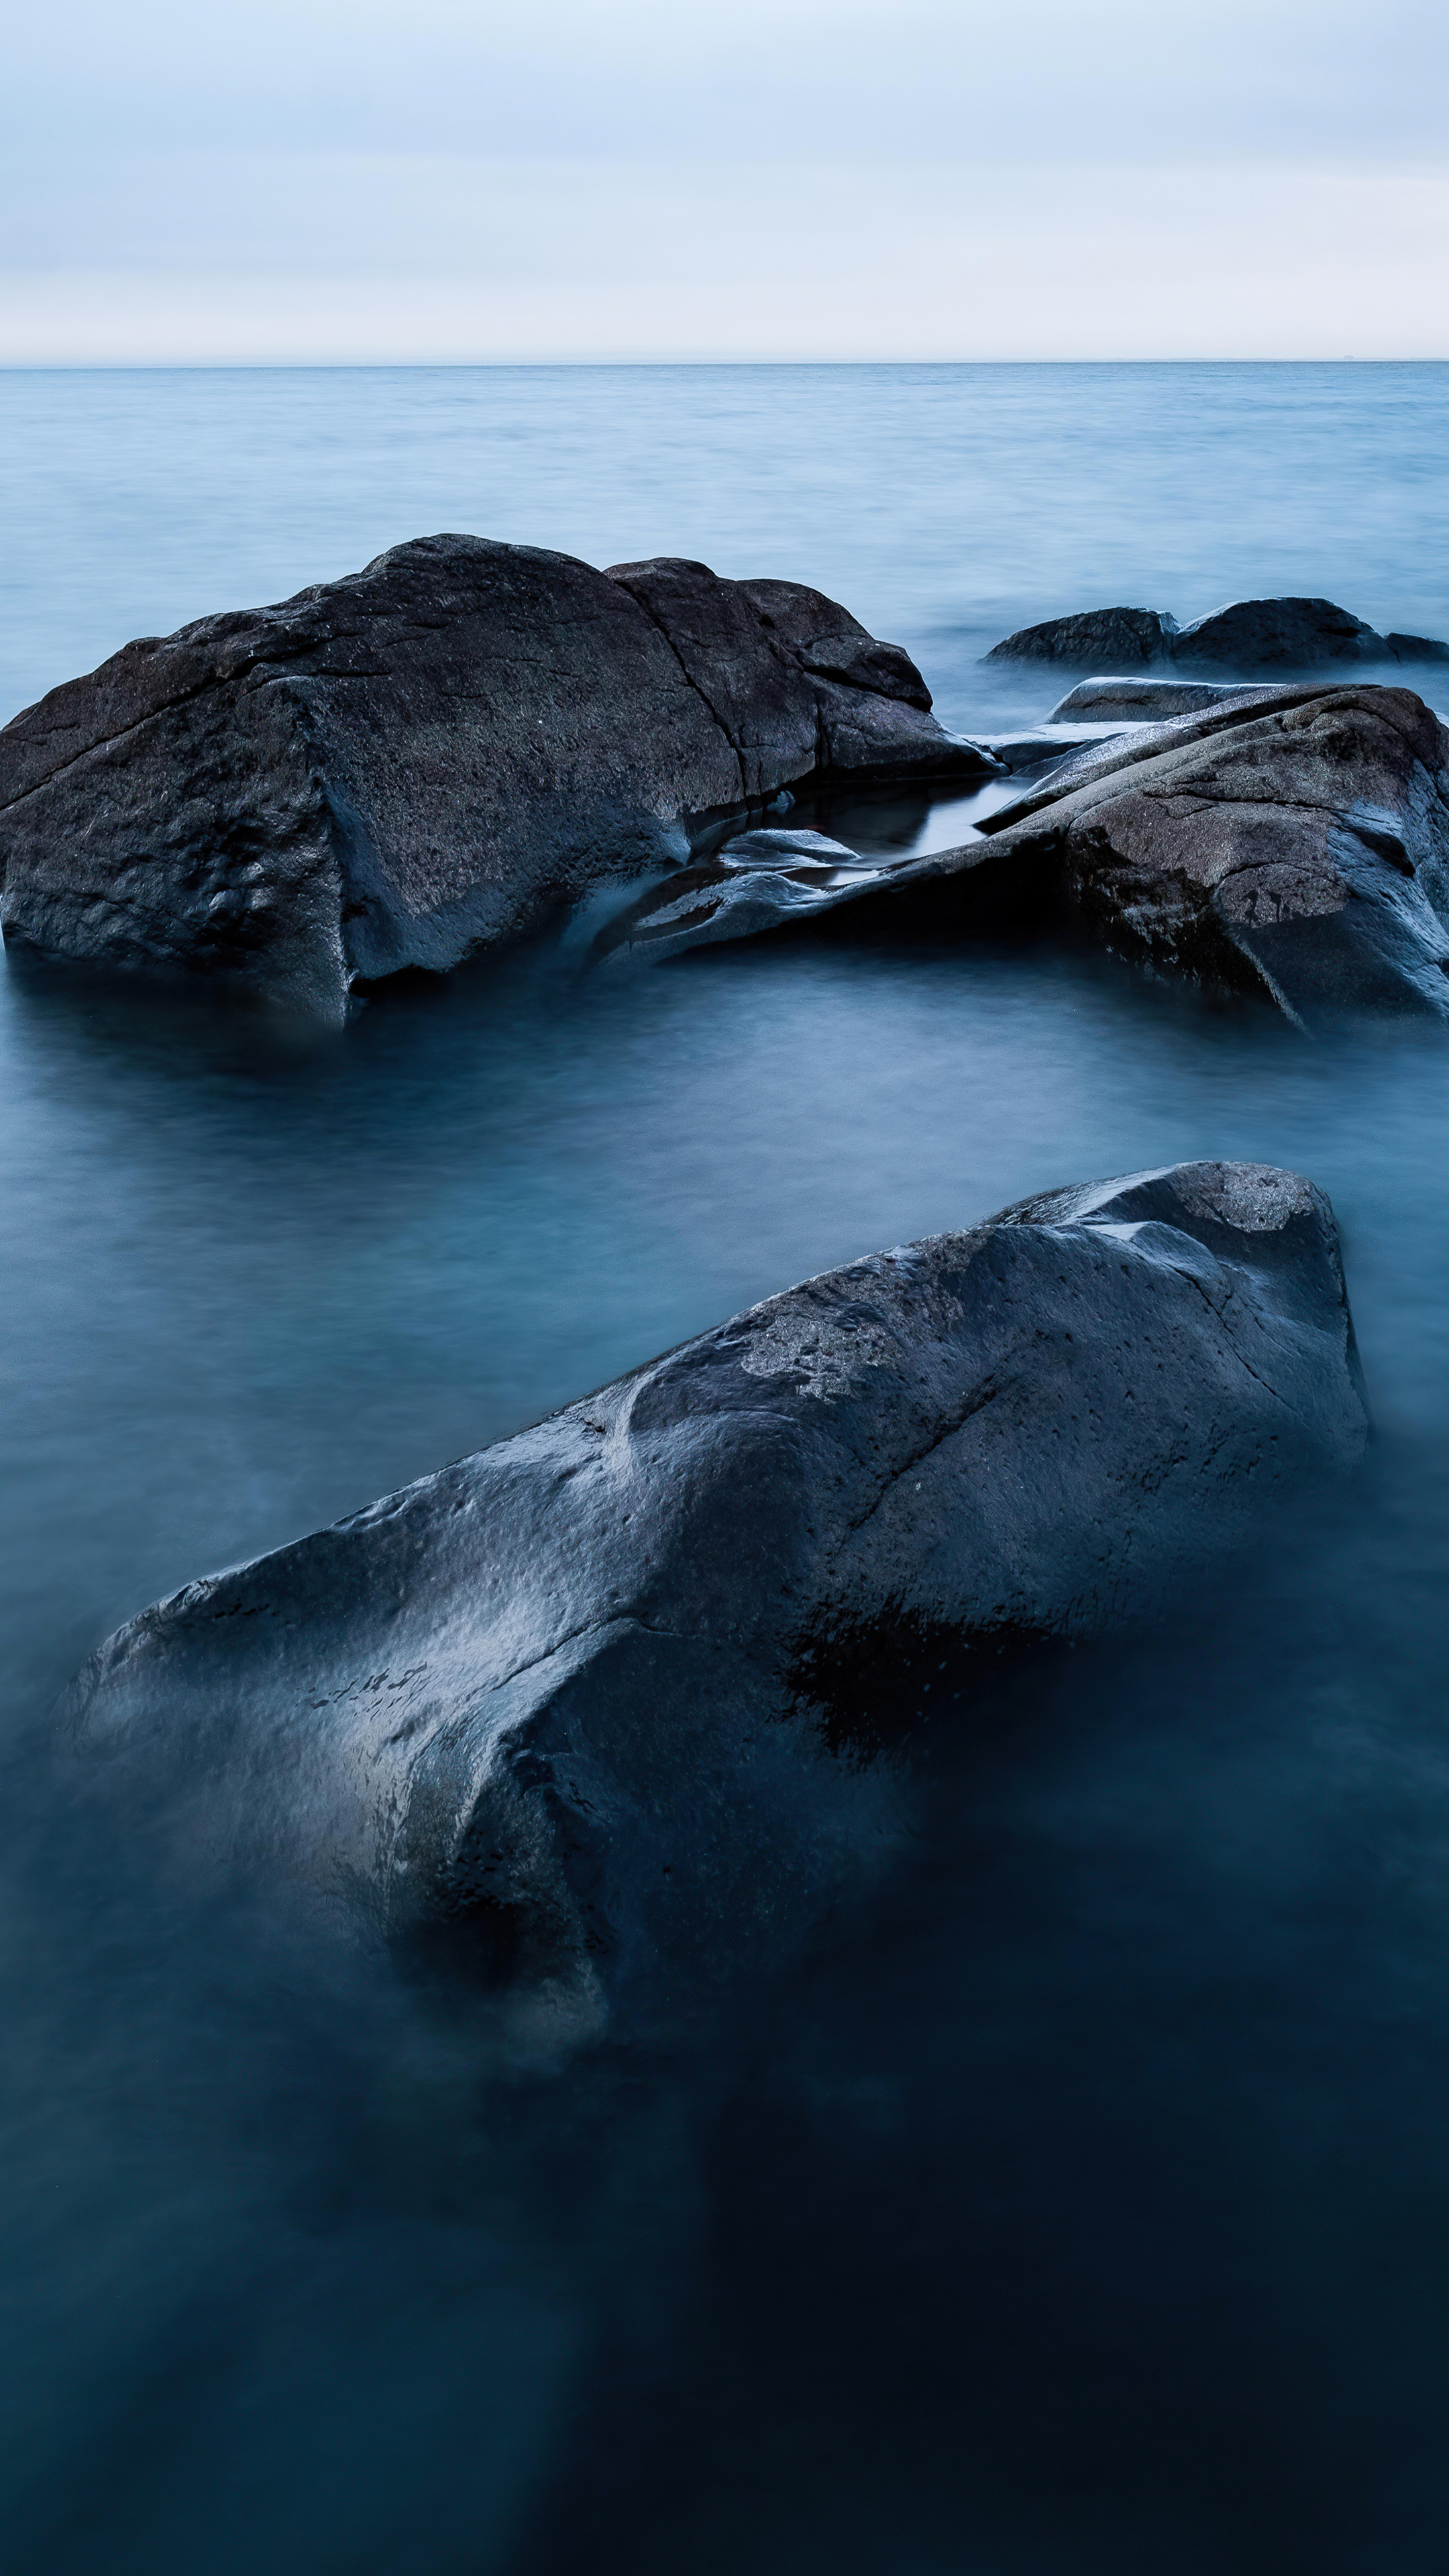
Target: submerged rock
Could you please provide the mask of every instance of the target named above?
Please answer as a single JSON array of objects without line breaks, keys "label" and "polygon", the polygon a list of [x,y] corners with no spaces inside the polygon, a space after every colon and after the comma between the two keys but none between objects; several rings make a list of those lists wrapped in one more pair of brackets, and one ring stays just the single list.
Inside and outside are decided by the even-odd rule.
[{"label": "submerged rock", "polygon": [[0,732],[0,914],[7,942],[56,956],[156,975],[203,975],[240,992],[340,1019],[351,986],[408,968],[446,970],[471,950],[520,936],[596,882],[687,856],[686,814],[745,807],[806,776],[990,774],[992,757],[940,728],[915,665],[818,593],[790,583],[722,581],[701,564],[668,561],[598,570],[557,552],[444,535],[396,547],[356,575],[308,590],[274,608],[208,618],[166,639],[134,642],[91,675],[59,688]]},{"label": "submerged rock", "polygon": [[1259,1530],[1297,1480],[1350,1467],[1365,1445],[1366,1415],[1331,1208],[1307,1181],[1257,1165],[1196,1163],[1045,1194],[979,1227],[876,1255],[772,1298],[530,1429],[259,1562],[194,1584],[117,1632],[77,1678],[66,1715],[89,1753],[167,1780],[184,1803],[184,1831],[360,1899],[391,1935],[439,1921],[467,1930],[501,1977],[544,1979],[584,2010],[664,1960],[724,1961],[755,1940],[783,1940],[878,1845],[890,1807],[884,1776],[835,1750],[830,1709],[876,1684],[888,1699],[904,1652],[1014,1634],[1082,1636],[1162,1606],[1185,1579]]}]

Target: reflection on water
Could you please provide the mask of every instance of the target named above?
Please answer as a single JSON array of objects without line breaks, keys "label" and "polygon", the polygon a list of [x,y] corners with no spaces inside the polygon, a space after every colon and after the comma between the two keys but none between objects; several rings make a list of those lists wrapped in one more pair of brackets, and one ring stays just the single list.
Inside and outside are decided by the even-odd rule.
[{"label": "reflection on water", "polygon": [[1022,791],[1011,775],[990,779],[967,794],[932,795],[928,789],[828,786],[798,793],[788,824],[818,831],[868,858],[901,859],[954,848],[970,838],[985,815],[1006,804]]},{"label": "reflection on water", "polygon": [[[1449,1052],[1438,1032],[1368,1026],[1318,1047],[1254,1003],[1216,1003],[1049,943],[715,951],[647,974],[590,972],[594,912],[553,948],[378,997],[331,1037],[9,968],[0,980],[4,1677],[0,2207],[8,2564],[54,2574],[552,2576],[701,2568],[709,2575],[1217,2575],[1436,2576],[1443,2557],[1449,2234],[1449,1754],[1442,1683],[1449,1528]],[[508,2053],[475,1998],[421,1982],[272,1891],[199,1883],[141,1808],[95,1810],[49,1747],[44,1711],[84,1651],[119,1618],[193,1573],[279,1542],[493,1437],[791,1280],[1058,1183],[1193,1155],[1245,1155],[1310,1171],[1337,1204],[1380,1442],[1358,1490],[1205,1600],[1188,1570],[1170,1634],[999,1664],[959,1720],[888,1744],[915,1827],[910,1862],[825,1922],[788,1975],[671,1996],[669,2022],[564,2065]],[[332,447],[347,386],[231,385],[243,439],[211,386],[2,389],[34,437],[10,472],[49,497],[53,600],[37,585],[7,649],[33,689],[83,658],[82,556],[113,632],[268,592],[450,518],[622,558],[672,542],[722,565],[815,577],[922,655],[951,583],[996,630],[1124,591],[1191,614],[1237,587],[1327,591],[1381,623],[1445,631],[1422,515],[1445,475],[1413,371],[1221,371],[1188,402],[1184,371],[1122,370],[1014,371],[991,420],[908,371],[864,371],[820,491],[823,370],[751,397],[745,374],[677,388],[662,481],[659,382],[557,389],[396,380],[355,388],[356,438]],[[787,817],[882,858],[956,841],[980,806],[874,794],[798,807]],[[488,399],[557,435],[511,442],[510,516],[457,500],[505,488],[477,422]],[[963,646],[951,722],[1026,722],[974,699]],[[1413,453],[1423,470],[1396,516],[1373,474]],[[1188,455],[1217,460],[1211,508],[1184,510]],[[1003,495],[972,573],[968,500]]]}]

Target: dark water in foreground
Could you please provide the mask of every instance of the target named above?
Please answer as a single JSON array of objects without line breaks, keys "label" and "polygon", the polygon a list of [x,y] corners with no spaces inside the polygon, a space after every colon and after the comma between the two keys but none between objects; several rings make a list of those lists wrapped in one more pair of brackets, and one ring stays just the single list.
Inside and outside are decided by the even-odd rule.
[{"label": "dark water in foreground", "polygon": [[[25,2569],[539,2576],[676,2568],[782,2576],[1438,2574],[1449,2520],[1449,1735],[1443,1677],[1449,1556],[1449,1046],[1386,1027],[1315,1048],[1257,1009],[1223,1009],[1057,947],[862,948],[705,954],[638,978],[588,978],[568,948],[382,999],[328,1042],[8,972],[0,982],[5,1774],[0,2259],[6,2555]],[[1061,1181],[1201,1152],[1285,1162],[1312,1173],[1337,1204],[1380,1443],[1355,1494],[1289,1521],[1225,1589],[1185,1582],[1170,1633],[1001,1666],[958,1726],[906,1746],[913,1856],[769,1979],[730,1959],[659,2024],[564,2066],[510,2052],[470,2000],[418,1984],[254,1890],[198,1888],[139,1815],[95,1816],[54,1771],[44,1712],[89,1644],[160,1590],[356,1506],[800,1275]],[[1424,590],[1444,556],[1443,369],[828,371],[0,380],[20,541],[8,577],[10,704],[139,630],[336,570],[425,525],[459,524],[612,556],[669,548],[816,579],[916,649],[957,721],[985,721],[971,656],[1025,617],[1122,595],[1193,613],[1238,589],[1323,589],[1381,623],[1449,632],[1449,599]]]}]

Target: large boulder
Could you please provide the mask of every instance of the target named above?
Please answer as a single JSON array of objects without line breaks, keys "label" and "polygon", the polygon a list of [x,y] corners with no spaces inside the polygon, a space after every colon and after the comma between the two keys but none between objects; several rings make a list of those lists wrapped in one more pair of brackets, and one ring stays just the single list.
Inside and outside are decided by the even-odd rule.
[{"label": "large boulder", "polygon": [[57,956],[160,975],[202,975],[238,991],[339,1019],[351,986],[407,968],[446,969],[472,949],[520,936],[596,882],[687,856],[681,817],[765,801],[794,781],[836,771],[855,775],[990,774],[992,757],[940,728],[916,668],[818,593],[789,583],[722,581],[701,564],[670,561],[601,571],[561,554],[457,535],[399,545],[359,573],[266,609],[208,618],[167,639],[133,642],[90,676],[59,688],[0,732],[0,869],[5,940]]},{"label": "large boulder", "polygon": [[1164,612],[1117,607],[1051,619],[1015,632],[998,643],[983,657],[986,662],[1044,661],[1085,669],[1130,670],[1160,665],[1168,659],[1177,621]]},{"label": "large boulder", "polygon": [[986,814],[962,846],[893,864],[866,861],[835,843],[811,853],[801,835],[790,863],[739,865],[729,842],[708,863],[654,887],[604,928],[597,945],[614,959],[659,960],[700,944],[821,925],[827,917],[856,936],[924,938],[1002,924],[1044,927],[1069,913],[1115,947],[1213,984],[1262,992],[1306,1028],[1363,1008],[1443,1018],[1449,1011],[1449,729],[1409,690],[1361,683],[1349,688],[1307,684],[1225,690],[1186,715],[1131,727],[1063,758],[1013,800]]},{"label": "large boulder", "polygon": [[965,1641],[1087,1634],[1164,1605],[1178,1584],[1264,1528],[1296,1482],[1351,1466],[1366,1441],[1366,1414],[1331,1208],[1307,1181],[1257,1165],[1194,1163],[1035,1197],[984,1225],[873,1256],[772,1298],[523,1433],[256,1563],[194,1584],[117,1632],[77,1679],[66,1716],[117,1803],[137,1778],[170,1782],[187,1850],[215,1842],[355,1897],[391,1936],[449,1923],[502,1975],[541,1979],[589,2013],[605,1991],[669,1958],[732,1954],[748,1930],[781,1937],[881,1832],[881,1802],[831,1717],[850,1696],[919,1694]]}]

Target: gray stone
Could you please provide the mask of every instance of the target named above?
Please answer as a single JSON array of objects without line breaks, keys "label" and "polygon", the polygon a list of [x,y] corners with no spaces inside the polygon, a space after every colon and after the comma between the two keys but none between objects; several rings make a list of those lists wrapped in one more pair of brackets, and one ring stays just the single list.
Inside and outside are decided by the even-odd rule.
[{"label": "gray stone", "polygon": [[994,646],[983,658],[988,663],[1004,661],[1046,661],[1083,668],[1131,669],[1163,664],[1168,657],[1177,622],[1164,612],[1117,607],[1052,619],[1015,632]]},{"label": "gray stone", "polygon": [[1284,598],[1238,601],[1181,627],[1172,640],[1171,653],[1175,665],[1250,674],[1274,670],[1307,672],[1342,663],[1373,663],[1389,658],[1385,639],[1363,620],[1323,598]]},{"label": "gray stone", "polygon": [[[1069,905],[1112,943],[1150,956],[1166,967],[1266,992],[1303,1026],[1323,1025],[1341,1010],[1371,1009],[1444,1017],[1449,1000],[1449,731],[1411,691],[1362,683],[1349,687],[1287,687],[1234,697],[1221,707],[1156,726],[1066,764],[1038,789],[983,819],[982,836],[1023,872],[1023,896]],[[981,866],[978,845],[961,853],[968,872]]]},{"label": "gray stone", "polygon": [[1449,642],[1391,632],[1383,638],[1388,651],[1397,662],[1407,665],[1441,663],[1449,663]]},{"label": "gray stone", "polygon": [[1121,730],[1120,722],[1106,721],[1077,724],[1057,724],[1055,711],[1046,724],[1009,734],[984,737],[984,743],[1012,774],[1038,771],[1064,757],[1113,736]]},{"label": "gray stone", "polygon": [[1226,702],[1240,693],[1231,684],[1119,676],[1091,677],[1079,683],[1053,708],[1047,721],[1050,725],[1069,724],[1075,719],[1090,719],[1100,723],[1133,723],[1161,721]]},{"label": "gray stone", "polygon": [[902,1658],[1010,1636],[1084,1636],[1163,1608],[1218,1555],[1268,1532],[1288,1490],[1357,1461],[1368,1426],[1332,1212],[1308,1182],[1258,1165],[1196,1163],[1045,1194],[979,1227],[869,1257],[768,1300],[527,1431],[256,1563],[195,1583],[117,1632],[77,1678],[64,1713],[118,1816],[139,1781],[165,1781],[184,1848],[269,1863],[362,1903],[389,1936],[451,1923],[501,1977],[540,1981],[587,2025],[607,1996],[668,1962],[721,1963],[750,1938],[778,1944],[877,1848],[890,1820],[890,1782],[840,1751],[833,1716],[863,1685],[900,1693]]},{"label": "gray stone", "polygon": [[989,775],[992,758],[939,727],[915,666],[817,593],[792,584],[725,582],[701,565],[670,561],[599,571],[561,554],[447,535],[396,547],[355,576],[306,591],[277,607],[205,619],[170,638],[133,643],[88,677],[59,688],[0,732],[0,862],[5,940],[46,954],[155,975],[204,976],[217,986],[338,1020],[352,986],[411,967],[443,971],[471,950],[524,935],[596,883],[687,856],[683,817],[760,802],[806,776]]},{"label": "gray stone", "polygon": [[[1219,670],[1248,678],[1272,671],[1303,674],[1349,664],[1449,662],[1449,643],[1395,633],[1382,635],[1352,613],[1322,598],[1283,597],[1233,602],[1182,627],[1166,613],[1114,608],[1050,620],[1007,637],[984,657],[986,661],[1048,660],[1125,676],[1090,679],[1061,702],[1051,718],[1127,708],[1136,689],[1171,690],[1171,681],[1143,682],[1135,675],[1145,667]],[[1158,696],[1156,714],[1184,712],[1203,701],[1184,686],[1171,706],[1165,693]]]},{"label": "gray stone", "polygon": [[1302,1027],[1326,1027],[1341,1014],[1368,1009],[1441,1018],[1449,1013],[1449,729],[1409,690],[1362,682],[1237,688],[1188,715],[1131,727],[1067,757],[994,811],[956,848],[898,862],[755,872],[748,885],[716,864],[655,887],[605,928],[598,946],[613,958],[661,959],[700,944],[835,922],[856,936],[928,938],[1006,924],[1043,927],[1070,915],[1109,945],[1197,979],[1267,995]]}]

